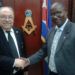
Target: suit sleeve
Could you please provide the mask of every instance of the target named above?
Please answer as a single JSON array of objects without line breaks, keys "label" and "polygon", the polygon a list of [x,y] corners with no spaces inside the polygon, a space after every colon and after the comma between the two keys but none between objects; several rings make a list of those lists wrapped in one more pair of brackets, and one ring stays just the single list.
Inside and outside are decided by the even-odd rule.
[{"label": "suit sleeve", "polygon": [[[51,33],[51,31],[49,31],[46,38],[46,43],[42,46],[43,47],[39,49],[36,53],[29,57],[30,63],[30,64],[34,64],[38,62],[42,59],[47,56],[47,43]],[[53,30],[53,29],[52,28],[52,30]]]},{"label": "suit sleeve", "polygon": [[14,59],[6,56],[0,55],[0,69],[3,70],[12,70],[13,68]]},{"label": "suit sleeve", "polygon": [[30,64],[34,64],[38,62],[42,59],[47,55],[47,51],[46,44],[44,46],[43,45],[41,49],[38,49],[40,50],[36,52],[36,53],[29,57],[30,63]]}]

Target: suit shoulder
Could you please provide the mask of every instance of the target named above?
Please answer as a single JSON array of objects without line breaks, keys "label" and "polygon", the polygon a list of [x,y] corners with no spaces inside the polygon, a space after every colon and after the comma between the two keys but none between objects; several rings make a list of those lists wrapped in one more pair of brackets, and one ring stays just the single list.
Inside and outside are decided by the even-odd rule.
[{"label": "suit shoulder", "polygon": [[72,29],[73,30],[75,30],[75,23],[72,23],[71,21]]},{"label": "suit shoulder", "polygon": [[20,28],[14,27],[13,26],[14,31],[22,32],[22,30]]},{"label": "suit shoulder", "polygon": [[75,23],[70,22],[71,26],[70,24],[71,28],[70,26],[71,31],[70,29],[70,35],[75,38]]}]

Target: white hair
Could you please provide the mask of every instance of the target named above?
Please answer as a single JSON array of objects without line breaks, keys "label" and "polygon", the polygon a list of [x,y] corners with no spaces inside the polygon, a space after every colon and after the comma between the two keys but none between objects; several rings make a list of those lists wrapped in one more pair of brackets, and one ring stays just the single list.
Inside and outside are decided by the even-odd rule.
[{"label": "white hair", "polygon": [[14,15],[14,11],[12,7],[4,6],[5,7],[0,7],[0,15],[3,10],[8,10],[12,12]]},{"label": "white hair", "polygon": [[51,9],[55,7],[55,8],[64,9],[65,9],[64,5],[63,4],[59,2],[56,2],[52,4]]}]

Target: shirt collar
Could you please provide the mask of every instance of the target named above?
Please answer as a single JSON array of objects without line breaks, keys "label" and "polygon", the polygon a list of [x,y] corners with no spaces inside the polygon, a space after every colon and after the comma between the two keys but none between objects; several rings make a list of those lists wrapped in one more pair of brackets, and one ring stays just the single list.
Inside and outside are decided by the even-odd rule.
[{"label": "shirt collar", "polygon": [[[12,32],[14,32],[13,28],[11,28],[10,30],[10,34]],[[3,30],[5,34],[5,32],[7,31]]]},{"label": "shirt collar", "polygon": [[62,25],[59,29],[57,25],[56,25],[55,29],[57,29],[61,31],[63,31],[64,27],[65,27],[67,22],[68,22],[68,18],[67,18],[63,25]]},{"label": "shirt collar", "polygon": [[14,32],[13,28],[11,28],[10,32]]}]

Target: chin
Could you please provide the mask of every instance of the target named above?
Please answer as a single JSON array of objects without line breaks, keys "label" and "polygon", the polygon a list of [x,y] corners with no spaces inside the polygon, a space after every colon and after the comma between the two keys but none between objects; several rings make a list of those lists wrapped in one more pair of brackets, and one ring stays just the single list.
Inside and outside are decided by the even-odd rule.
[{"label": "chin", "polygon": [[5,28],[6,31],[10,31],[11,28]]}]

